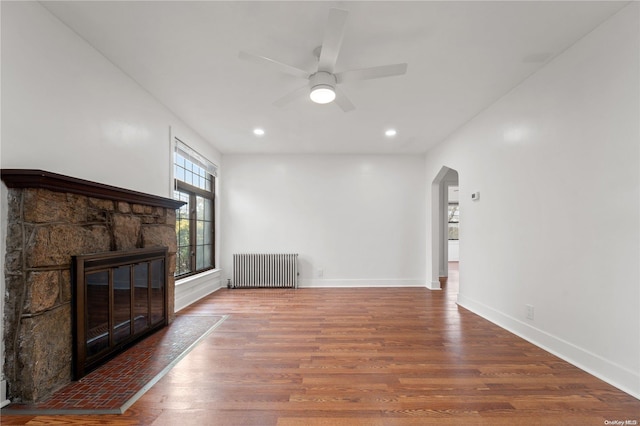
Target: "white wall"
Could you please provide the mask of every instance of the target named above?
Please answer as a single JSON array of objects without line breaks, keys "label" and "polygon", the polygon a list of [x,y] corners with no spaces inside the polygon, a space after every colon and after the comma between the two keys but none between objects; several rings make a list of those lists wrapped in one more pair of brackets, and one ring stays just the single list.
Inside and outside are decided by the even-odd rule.
[{"label": "white wall", "polygon": [[264,253],[300,253],[301,286],[328,286],[425,285],[425,203],[424,160],[422,156],[334,155],[224,155],[225,177],[222,195],[224,206],[222,212],[223,233],[222,240],[222,266],[227,278],[231,278],[232,254],[245,252]]},{"label": "white wall", "polygon": [[[426,161],[426,181],[431,183],[443,165],[457,169],[460,181],[460,304],[517,333],[640,398],[640,235],[639,176],[640,164],[639,3],[633,3],[577,43],[427,154]],[[534,320],[525,318],[525,304],[534,305]],[[481,191],[480,201],[471,202],[470,193]]]},{"label": "white wall", "polygon": [[2,2],[2,167],[41,169],[161,196],[170,196],[170,127],[188,143],[218,164],[221,156],[214,148],[192,131],[155,99],[40,5],[34,2]]},{"label": "white wall", "polygon": [[[221,156],[218,151],[189,128],[154,98],[36,2],[1,2],[2,100],[0,167],[40,169],[161,196],[171,197],[170,175],[171,171],[170,138],[171,132],[220,165]],[[3,184],[0,195],[3,215],[6,211],[6,188]],[[206,283],[210,290],[217,288],[220,279]],[[0,275],[1,294],[4,295],[4,273]]]},{"label": "white wall", "polygon": [[459,261],[459,240],[448,240],[448,261],[451,262],[455,262]]}]

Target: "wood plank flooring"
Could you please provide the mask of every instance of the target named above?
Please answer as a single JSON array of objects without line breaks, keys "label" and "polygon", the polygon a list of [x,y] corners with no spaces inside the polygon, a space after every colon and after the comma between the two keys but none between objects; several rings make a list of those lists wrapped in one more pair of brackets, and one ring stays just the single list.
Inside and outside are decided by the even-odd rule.
[{"label": "wood plank flooring", "polygon": [[80,424],[85,425],[245,425],[275,426],[446,425],[603,425],[607,421],[640,421],[640,401],[628,395],[456,305],[457,277],[454,269],[444,291],[431,291],[421,288],[388,288],[265,290],[221,290],[181,312],[191,314],[231,315],[222,325],[187,356],[122,416],[1,416],[2,425]]}]

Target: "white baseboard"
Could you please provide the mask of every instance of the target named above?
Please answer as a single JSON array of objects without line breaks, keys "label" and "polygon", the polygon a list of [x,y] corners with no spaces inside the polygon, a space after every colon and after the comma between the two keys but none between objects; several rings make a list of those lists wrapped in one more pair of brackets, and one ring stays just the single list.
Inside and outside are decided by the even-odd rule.
[{"label": "white baseboard", "polygon": [[7,384],[6,380],[2,380],[1,382],[0,380],[0,408],[4,407],[10,404],[10,402],[7,398]]},{"label": "white baseboard", "polygon": [[441,290],[441,285],[440,281],[431,281],[427,287],[428,289],[433,290]]},{"label": "white baseboard", "polygon": [[330,288],[343,287],[350,288],[383,287],[425,287],[425,281],[418,279],[323,279],[317,278],[319,279],[301,279],[298,285],[299,288]]},{"label": "white baseboard", "polygon": [[457,304],[464,308],[469,310],[541,348],[621,390],[640,400],[640,373],[632,371],[625,367],[612,362],[598,355],[558,337],[536,328],[531,325],[496,310],[480,302],[475,301],[458,293]]},{"label": "white baseboard", "polygon": [[216,291],[222,287],[221,278],[221,270],[218,269],[209,271],[177,281],[175,288],[175,313],[206,296]]}]

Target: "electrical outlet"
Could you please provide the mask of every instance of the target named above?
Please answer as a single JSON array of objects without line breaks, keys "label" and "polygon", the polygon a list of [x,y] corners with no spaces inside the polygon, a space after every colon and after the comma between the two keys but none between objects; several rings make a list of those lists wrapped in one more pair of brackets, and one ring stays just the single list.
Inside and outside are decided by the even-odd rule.
[{"label": "electrical outlet", "polygon": [[532,305],[525,305],[526,307],[526,318],[529,320],[534,320],[534,306]]},{"label": "electrical outlet", "polygon": [[319,278],[322,278],[324,273],[323,269],[322,268],[318,268],[317,270],[317,274]]}]

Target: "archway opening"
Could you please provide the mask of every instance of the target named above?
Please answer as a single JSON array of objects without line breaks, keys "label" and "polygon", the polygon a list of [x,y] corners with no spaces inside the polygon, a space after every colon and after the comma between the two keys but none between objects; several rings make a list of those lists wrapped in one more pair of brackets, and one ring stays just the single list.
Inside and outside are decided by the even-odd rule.
[{"label": "archway opening", "polygon": [[[459,205],[458,191],[459,185],[459,175],[455,169],[443,166],[432,182],[432,201],[431,205],[432,229],[432,250],[431,269],[432,273],[430,287],[432,289],[441,289],[448,281],[450,259],[458,261],[457,252],[458,243]],[[457,274],[457,262],[453,268]]]}]

